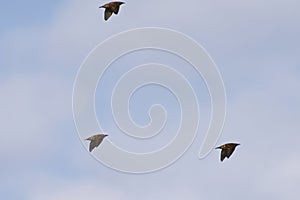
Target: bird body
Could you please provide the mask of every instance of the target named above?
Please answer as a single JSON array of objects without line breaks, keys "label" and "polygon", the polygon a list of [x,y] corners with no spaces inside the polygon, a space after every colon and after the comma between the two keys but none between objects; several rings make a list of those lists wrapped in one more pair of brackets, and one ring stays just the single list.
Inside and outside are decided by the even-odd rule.
[{"label": "bird body", "polygon": [[98,135],[94,135],[90,137],[89,137],[85,139],[90,141],[89,151],[91,152],[95,147],[98,147],[105,137],[109,135],[103,134],[96,134]]},{"label": "bird body", "polygon": [[104,17],[105,21],[109,19],[112,14],[113,13],[117,15],[119,11],[120,5],[124,4],[124,2],[114,1],[116,2],[111,2],[103,5],[98,8],[105,8],[105,12]]},{"label": "bird body", "polygon": [[233,143],[228,143],[226,144],[225,144],[215,148],[216,149],[221,149],[221,155],[220,159],[222,162],[225,158],[225,157],[229,158],[232,154],[234,151],[236,147],[237,146],[241,144]]}]

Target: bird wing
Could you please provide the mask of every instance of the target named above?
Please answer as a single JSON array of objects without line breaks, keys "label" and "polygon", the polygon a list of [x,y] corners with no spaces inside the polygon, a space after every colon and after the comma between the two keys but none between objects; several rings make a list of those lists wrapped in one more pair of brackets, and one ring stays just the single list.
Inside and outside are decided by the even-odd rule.
[{"label": "bird wing", "polygon": [[226,149],[222,149],[221,152],[220,160],[223,161],[226,156],[227,156],[227,152]]},{"label": "bird wing", "polygon": [[232,154],[234,152],[235,148],[228,148],[227,151],[227,158],[229,158]]},{"label": "bird wing", "polygon": [[113,12],[116,14],[118,14],[119,10],[119,7],[121,6],[117,5],[113,7]]},{"label": "bird wing", "polygon": [[98,147],[102,140],[92,140],[90,143],[89,149],[90,153],[95,147]]},{"label": "bird wing", "polygon": [[112,11],[109,9],[105,9],[105,13],[104,17],[105,21],[109,19],[112,14]]}]

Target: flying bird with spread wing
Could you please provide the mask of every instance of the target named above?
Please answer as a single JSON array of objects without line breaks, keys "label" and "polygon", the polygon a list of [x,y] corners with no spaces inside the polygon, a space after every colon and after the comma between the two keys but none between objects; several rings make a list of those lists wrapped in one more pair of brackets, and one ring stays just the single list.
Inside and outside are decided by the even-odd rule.
[{"label": "flying bird with spread wing", "polygon": [[91,152],[94,148],[99,146],[105,137],[109,136],[105,134],[96,134],[98,135],[94,135],[90,137],[89,137],[85,139],[90,141],[89,151]]},{"label": "flying bird with spread wing", "polygon": [[232,154],[234,151],[236,147],[237,146],[241,144],[233,143],[228,143],[226,144],[225,144],[215,148],[216,149],[221,149],[221,155],[220,159],[222,162],[225,158],[225,157],[229,158]]},{"label": "flying bird with spread wing", "polygon": [[103,5],[98,8],[105,8],[104,18],[106,22],[109,19],[112,14],[113,13],[117,15],[119,11],[120,5],[124,4],[126,2],[122,2],[116,1],[115,2],[111,2]]}]

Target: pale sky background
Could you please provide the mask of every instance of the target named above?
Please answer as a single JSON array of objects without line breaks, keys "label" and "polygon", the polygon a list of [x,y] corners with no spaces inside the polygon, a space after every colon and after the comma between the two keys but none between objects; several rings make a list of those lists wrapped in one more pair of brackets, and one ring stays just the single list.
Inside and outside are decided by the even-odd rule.
[{"label": "pale sky background", "polygon": [[[30,0],[26,1],[2,1],[0,5],[0,111],[1,124],[0,157],[0,199],[44,200],[87,199],[133,200],[192,199],[229,200],[236,199],[269,199],[278,200],[299,198],[300,173],[300,44],[300,4],[297,0],[275,1],[268,0],[220,1],[197,0],[177,1],[127,1],[122,7],[118,16],[113,15],[107,23],[103,19],[103,10],[97,8],[105,2],[93,1],[52,1],[46,2]],[[155,173],[140,175],[125,174],[110,169],[96,161],[85,149],[78,137],[72,117],[72,90],[77,71],[84,59],[95,46],[110,36],[132,28],[140,28],[147,26],[153,26],[173,29],[184,33],[193,38],[207,50],[219,68],[225,84],[227,96],[227,116],[223,132],[217,144],[233,141],[242,143],[230,159],[220,163],[219,158],[219,151],[213,150],[204,160],[198,160],[197,155],[204,136],[201,131],[190,149],[174,165]],[[190,70],[185,73],[197,91],[203,115],[203,131],[207,125],[209,117],[209,99],[201,77],[196,78]],[[111,139],[125,148],[133,147],[114,126],[109,108],[105,107],[105,112],[96,114],[107,132],[113,132]],[[143,95],[136,93],[136,101],[145,102],[145,107],[132,104],[133,119],[142,124],[147,122],[146,112],[151,103],[157,102],[157,98],[143,99]],[[145,52],[138,56],[129,56],[125,65],[148,62],[159,57],[159,52]],[[176,103],[168,91],[151,88],[161,95],[167,95],[170,100],[161,103],[172,102],[165,107],[169,112],[171,123],[176,124]],[[100,103],[95,108],[102,107],[101,93],[96,93]],[[169,64],[178,64],[175,57]],[[168,130],[170,134],[175,127],[169,126]],[[116,67],[114,77],[120,73]],[[139,150],[138,142],[133,148]]]}]

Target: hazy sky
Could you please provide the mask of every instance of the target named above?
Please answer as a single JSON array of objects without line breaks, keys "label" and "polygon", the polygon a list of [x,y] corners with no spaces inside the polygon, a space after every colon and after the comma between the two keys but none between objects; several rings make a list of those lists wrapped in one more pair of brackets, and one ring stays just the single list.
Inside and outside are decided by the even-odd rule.
[{"label": "hazy sky", "polygon": [[[0,11],[0,83],[1,136],[0,145],[1,172],[0,193],[1,199],[47,200],[80,199],[108,199],[112,200],[167,199],[179,200],[184,199],[224,199],[271,199],[278,200],[299,198],[300,170],[300,92],[300,47],[299,2],[294,0],[226,1],[191,0],[185,1],[127,1],[122,7],[118,16],[113,15],[106,23],[103,19],[103,10],[97,8],[105,2],[93,1],[57,1],[45,2],[30,0],[1,2]],[[130,106],[134,120],[141,125],[148,124],[147,109],[154,103],[163,103],[169,115],[165,135],[148,142],[131,141],[116,128],[109,107],[109,92],[114,82],[131,66],[155,61],[173,65],[187,77],[196,91],[201,111],[201,122],[198,136],[183,157],[166,169],[154,173],[139,175],[121,173],[106,167],[90,156],[87,150],[88,144],[82,145],[75,128],[72,112],[72,93],[74,80],[81,64],[90,51],[98,44],[109,37],[122,31],[149,26],[168,28],[181,32],[193,38],[207,50],[219,68],[226,88],[227,100],[227,115],[224,128],[218,144],[232,141],[242,143],[230,159],[220,163],[218,150],[214,150],[203,160],[198,159],[198,152],[203,140],[203,131],[208,127],[210,110],[209,99],[203,80],[195,75],[189,68],[185,71],[184,63],[164,53],[151,51],[137,52],[123,61],[116,62],[103,81],[108,81],[107,86],[102,92],[99,86],[96,96],[100,103],[96,105],[97,117],[114,142],[125,148],[137,151],[141,148],[154,149],[163,145],[170,139],[179,119],[176,101],[169,91],[151,86],[136,93]],[[125,65],[118,69],[120,63]]]}]

